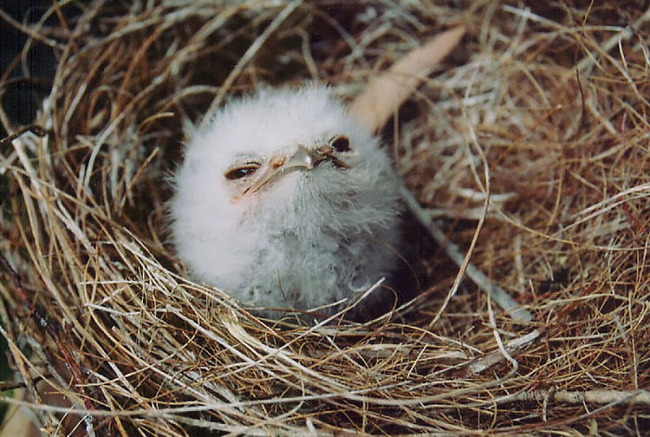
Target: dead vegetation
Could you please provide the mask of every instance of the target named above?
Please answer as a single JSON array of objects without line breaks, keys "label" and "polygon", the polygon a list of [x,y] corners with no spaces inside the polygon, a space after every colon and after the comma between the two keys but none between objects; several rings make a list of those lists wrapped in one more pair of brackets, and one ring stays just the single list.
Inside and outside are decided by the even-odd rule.
[{"label": "dead vegetation", "polygon": [[[163,1],[56,3],[41,24],[29,25],[32,44],[51,44],[59,60],[55,79],[31,130],[0,146],[0,173],[8,192],[0,211],[0,252],[9,262],[0,269],[0,314],[14,365],[47,432],[103,435],[200,435],[212,431],[234,434],[367,434],[444,433],[470,435],[487,430],[498,434],[593,433],[604,435],[642,435],[650,425],[649,264],[650,233],[650,55],[650,14],[644,2],[499,2],[321,1]],[[502,309],[471,280],[459,281],[458,269],[441,250],[417,267],[431,272],[432,285],[406,308],[363,325],[334,320],[312,326],[259,320],[242,310],[222,292],[188,281],[166,242],[164,204],[171,192],[164,179],[182,155],[182,126],[227,98],[266,84],[299,84],[311,80],[328,83],[345,99],[351,100],[369,79],[433,35],[460,24],[468,30],[459,48],[430,76],[382,134],[393,149],[397,167],[421,209],[464,254],[472,246],[471,266],[507,293],[533,317],[527,322]],[[47,405],[45,392],[64,393],[70,404]],[[0,120],[10,135],[22,131],[3,111]],[[0,89],[3,93],[13,84],[3,75]]]}]

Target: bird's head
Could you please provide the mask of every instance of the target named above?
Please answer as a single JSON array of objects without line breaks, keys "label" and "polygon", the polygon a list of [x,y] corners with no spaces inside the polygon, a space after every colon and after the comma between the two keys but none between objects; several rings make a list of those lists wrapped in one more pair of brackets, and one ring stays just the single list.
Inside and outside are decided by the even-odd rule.
[{"label": "bird's head", "polygon": [[397,183],[389,158],[372,133],[348,114],[345,106],[332,97],[328,89],[310,87],[300,89],[265,90],[227,105],[208,117],[197,131],[193,132],[185,151],[185,160],[174,176],[176,193],[170,204],[172,233],[179,256],[186,260],[196,275],[206,279],[218,277],[223,286],[236,288],[239,284],[223,282],[224,278],[245,267],[259,256],[282,261],[277,244],[304,244],[311,247],[327,244],[321,237],[326,234],[347,237],[391,222],[396,215]]},{"label": "bird's head", "polygon": [[376,138],[346,112],[346,107],[331,96],[328,88],[265,90],[227,105],[208,118],[201,129],[195,132],[186,150],[185,162],[176,175],[177,195],[172,204],[172,213],[179,229],[183,223],[196,226],[201,235],[235,232],[244,224],[249,223],[258,228],[273,231],[292,229],[298,232],[311,233],[323,225],[340,229],[344,226],[360,227],[375,215],[376,205],[385,203],[381,198],[394,183],[390,162],[385,152],[378,147]]},{"label": "bird's head", "polygon": [[283,148],[267,156],[260,156],[256,159],[247,158],[236,160],[224,173],[225,184],[228,190],[233,193],[231,200],[238,201],[255,196],[259,191],[294,172],[303,172],[310,171],[322,164],[329,164],[333,169],[346,170],[351,167],[346,161],[351,160],[355,153],[351,150],[349,138],[344,134],[338,134],[327,140],[315,141],[311,144],[297,144]]}]

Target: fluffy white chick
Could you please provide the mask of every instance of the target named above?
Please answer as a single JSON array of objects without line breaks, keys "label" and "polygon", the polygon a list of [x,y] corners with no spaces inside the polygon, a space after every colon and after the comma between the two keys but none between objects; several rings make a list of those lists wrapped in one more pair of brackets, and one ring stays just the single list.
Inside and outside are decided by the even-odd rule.
[{"label": "fluffy white chick", "polygon": [[200,129],[193,133],[185,152],[185,157],[174,178],[176,193],[170,204],[172,238],[178,254],[195,279],[218,287],[244,303],[263,308],[288,308],[303,310],[324,306],[355,295],[395,270],[400,237],[399,198],[397,178],[387,155],[373,135],[346,112],[345,106],[333,98],[327,88],[309,87],[300,89],[261,90],[256,94],[229,104],[208,118]]}]

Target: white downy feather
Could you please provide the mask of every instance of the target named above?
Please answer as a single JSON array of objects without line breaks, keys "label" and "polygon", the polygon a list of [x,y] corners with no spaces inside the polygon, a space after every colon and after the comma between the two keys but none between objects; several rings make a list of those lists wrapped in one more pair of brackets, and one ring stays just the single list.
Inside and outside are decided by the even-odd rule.
[{"label": "white downy feather", "polygon": [[[209,117],[202,128],[191,134],[184,161],[174,177],[176,193],[170,204],[171,228],[178,256],[185,262],[194,279],[220,287],[242,302],[259,307],[309,309],[350,297],[391,273],[396,267],[396,249],[400,241],[399,196],[397,178],[385,151],[380,149],[376,138],[346,112],[345,106],[332,97],[328,89],[319,87],[297,89],[262,90],[255,94],[229,104]],[[337,165],[333,160],[324,160],[313,168],[278,173],[256,191],[246,189],[275,155],[288,156],[300,146],[312,150],[341,135],[349,139],[349,150],[333,153],[345,166]],[[262,166],[239,180],[225,176],[236,164],[249,162]]]}]

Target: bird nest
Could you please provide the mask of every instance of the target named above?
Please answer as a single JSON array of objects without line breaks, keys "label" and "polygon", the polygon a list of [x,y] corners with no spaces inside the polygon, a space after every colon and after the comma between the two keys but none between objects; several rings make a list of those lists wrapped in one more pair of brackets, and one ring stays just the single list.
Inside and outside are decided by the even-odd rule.
[{"label": "bird nest", "polygon": [[[1,145],[1,315],[17,382],[29,396],[8,401],[33,407],[44,431],[98,435],[139,435],[387,433],[559,433],[642,434],[650,422],[650,313],[650,191],[649,14],[642,2],[519,2],[515,1],[419,2],[181,1],[163,0],[146,2],[56,2],[37,24],[17,24],[31,37],[23,56],[35,45],[51,46],[57,58],[56,74],[32,126],[17,126],[3,111],[1,121],[9,136]],[[336,94],[350,102],[371,78],[435,34],[461,24],[468,30],[464,40],[418,89],[381,133],[411,194],[411,208],[440,243],[425,243],[413,267],[424,280],[418,298],[374,320],[357,324],[336,316],[312,323],[296,320],[264,320],[243,310],[223,291],[191,281],[168,243],[165,206],[172,193],[166,179],[182,158],[183,128],[212,106],[264,84],[329,83]],[[2,78],[2,92],[34,81]],[[514,311],[497,298],[497,292],[519,305]],[[423,226],[417,239],[429,238]]]}]

